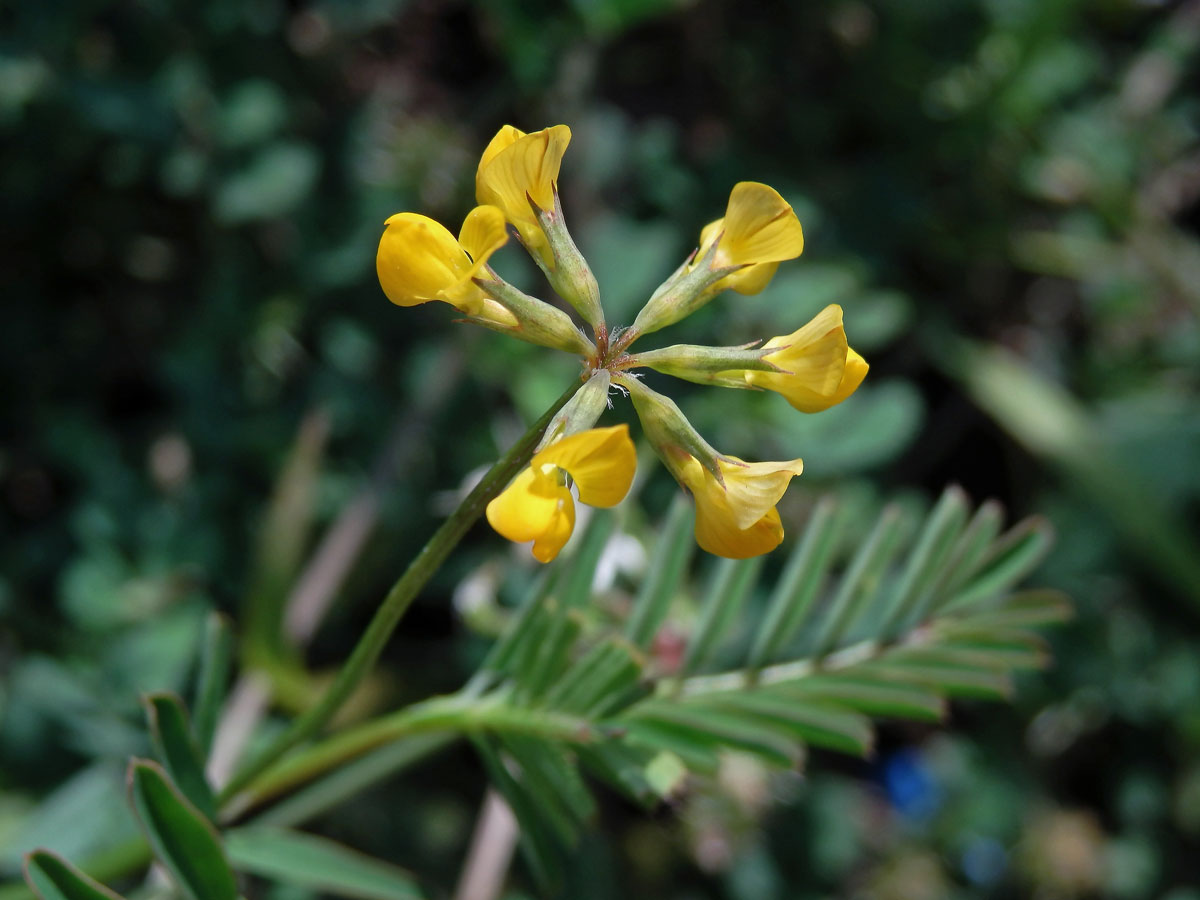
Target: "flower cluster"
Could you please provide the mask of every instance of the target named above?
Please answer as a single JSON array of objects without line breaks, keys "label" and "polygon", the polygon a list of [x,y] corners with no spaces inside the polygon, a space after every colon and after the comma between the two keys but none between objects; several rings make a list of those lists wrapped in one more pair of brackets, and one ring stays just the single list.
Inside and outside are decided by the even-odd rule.
[{"label": "flower cluster", "polygon": [[[802,472],[802,461],[750,462],[717,452],[701,437],[673,401],[645,386],[634,370],[644,367],[698,383],[779,393],[797,410],[810,413],[827,409],[852,394],[867,373],[867,363],[847,344],[840,307],[832,304],[794,332],[756,344],[727,347],[678,345],[634,353],[635,340],[683,319],[726,289],[753,295],[766,287],[781,262],[798,257],[803,252],[803,229],[790,205],[771,187],[753,181],[735,184],[724,216],[702,228],[697,249],[651,296],[629,328],[610,328],[605,321],[596,280],[567,230],[557,187],[560,164],[571,137],[569,127],[560,125],[529,134],[505,125],[484,150],[476,175],[477,206],[467,215],[457,239],[437,221],[415,213],[398,213],[387,220],[377,255],[377,276],[388,299],[404,307],[437,300],[449,304],[466,320],[523,340],[580,355],[584,361],[583,385],[555,417],[543,435],[528,467],[487,507],[487,519],[500,534],[516,542],[532,542],[533,557],[545,563],[556,557],[571,535],[576,517],[571,486],[586,505],[608,508],[622,501],[632,482],[637,456],[626,425],[595,428],[614,386],[629,395],[646,434],[666,468],[696,500],[695,539],[707,552],[740,559],[769,552],[782,542],[783,529],[776,506],[792,478]],[[499,277],[488,265],[489,258],[509,241],[509,226],[558,294],[590,329],[590,337],[567,312],[522,292]]]}]

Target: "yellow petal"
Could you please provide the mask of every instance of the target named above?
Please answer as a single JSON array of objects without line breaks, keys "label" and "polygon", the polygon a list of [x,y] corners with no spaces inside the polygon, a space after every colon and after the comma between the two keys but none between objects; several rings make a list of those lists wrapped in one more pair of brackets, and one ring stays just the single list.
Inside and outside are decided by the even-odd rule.
[{"label": "yellow petal", "polygon": [[731,289],[743,295],[753,295],[761,292],[769,283],[775,274],[779,266],[779,262],[769,262],[749,265],[733,273],[718,283],[721,287]]},{"label": "yellow petal", "polygon": [[510,485],[489,503],[486,509],[487,519],[494,529],[504,537],[515,542],[533,541],[549,528],[566,488],[531,467],[527,467],[513,481]]},{"label": "yellow petal", "polygon": [[574,526],[574,501],[553,465],[535,467],[531,465],[521,472],[508,487],[490,502],[486,509],[486,515],[493,528],[505,538],[518,543],[533,541],[532,555],[544,563],[554,558],[569,538]]},{"label": "yellow petal", "polygon": [[527,133],[510,125],[504,125],[491,140],[483,152],[476,174],[476,185],[478,194],[480,182],[480,174],[487,165],[503,150],[510,146]]},{"label": "yellow petal", "polygon": [[743,559],[761,555],[774,550],[783,540],[784,532],[778,512],[773,507],[768,513],[750,527],[745,529],[732,528],[726,518],[698,515],[694,533],[698,545],[707,552],[727,558]]},{"label": "yellow petal", "polygon": [[636,469],[636,451],[629,435],[628,425],[623,424],[607,428],[590,429],[564,438],[538,452],[530,463],[533,467],[550,464],[560,467],[569,473],[577,486],[581,502],[594,507],[611,507],[619,503],[629,491]]},{"label": "yellow petal", "polygon": [[460,231],[459,244],[469,255],[473,261],[473,270],[477,270],[484,265],[492,254],[507,243],[509,237],[503,211],[493,206],[477,206],[467,216]]},{"label": "yellow petal", "polygon": [[838,395],[844,380],[849,351],[842,322],[842,308],[833,303],[824,309],[808,323],[790,335],[773,338],[764,345],[764,349],[779,348],[763,358],[786,371],[782,372],[744,371],[747,384],[781,393],[793,407],[803,412],[817,412],[828,408],[848,396],[857,384],[842,396]]},{"label": "yellow petal", "polygon": [[[717,282],[710,290],[715,291],[731,289],[744,295],[752,295],[761,292],[769,283],[778,269],[779,262],[766,262],[747,265]],[[726,219],[722,218],[708,224],[701,230],[700,245],[696,255],[697,260],[702,259],[713,241],[719,237]],[[719,251],[713,263],[718,267],[732,264],[727,258],[724,251]]]},{"label": "yellow petal", "polygon": [[530,206],[530,200],[543,210],[553,209],[555,185],[558,178],[561,161],[571,137],[570,129],[563,124],[519,137],[516,129],[498,134],[485,152],[476,176],[477,203],[499,207],[509,222],[515,226],[526,246],[552,265],[553,261],[544,235]]},{"label": "yellow petal", "polygon": [[707,252],[713,241],[719,237],[724,226],[724,217],[709,223],[701,229],[699,247],[696,255],[697,259],[703,256]]},{"label": "yellow petal", "polygon": [[548,563],[555,558],[569,539],[573,531],[575,520],[575,511],[573,499],[568,491],[562,499],[546,531],[535,540],[531,549],[532,554],[539,562]]},{"label": "yellow petal", "polygon": [[[726,483],[726,489],[694,458],[689,458],[680,468],[680,476],[695,498],[697,513],[695,531],[697,543],[708,552],[728,558],[746,558],[763,554],[777,547],[783,538],[783,527],[774,505],[782,494],[791,476],[799,473],[799,459],[788,463],[763,463],[756,466],[774,470],[731,479],[733,466],[719,461]],[[777,491],[781,474],[783,478],[782,488]],[[764,484],[754,485],[760,479]]]},{"label": "yellow petal", "polygon": [[382,288],[391,302],[403,306],[411,306],[441,298],[440,293],[458,283],[461,272],[470,267],[470,261],[453,236],[441,225],[428,217],[414,213],[399,213],[389,218],[377,252],[377,272]]},{"label": "yellow petal", "polygon": [[853,348],[848,348],[844,374],[834,395],[833,405],[842,401],[851,395],[861,384],[870,368],[863,358]]},{"label": "yellow petal", "polygon": [[739,182],[732,190],[724,219],[725,232],[718,249],[718,264],[730,265],[778,262],[795,258],[802,253],[804,244],[802,228],[792,208],[775,190],[764,184],[753,182]]},{"label": "yellow petal", "polygon": [[790,461],[746,463],[734,457],[718,458],[718,465],[725,481],[724,496],[738,528],[748,528],[762,518],[783,496],[792,477],[801,475],[803,467],[802,459],[795,459]]},{"label": "yellow petal", "polygon": [[485,298],[481,306],[474,314],[478,318],[501,327],[514,329],[519,328],[520,322],[510,310],[492,298]]}]

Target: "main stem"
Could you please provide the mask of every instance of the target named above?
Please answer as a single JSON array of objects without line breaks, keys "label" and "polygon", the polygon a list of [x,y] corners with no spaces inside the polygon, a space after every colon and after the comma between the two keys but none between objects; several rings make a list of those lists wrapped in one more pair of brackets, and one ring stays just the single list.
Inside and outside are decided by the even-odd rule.
[{"label": "main stem", "polygon": [[292,748],[319,731],[335,714],[373,667],[395,628],[416,596],[483,512],[486,506],[531,459],[535,445],[553,417],[581,386],[575,383],[555,401],[551,406],[489,471],[431,537],[388,593],[344,665],[318,702],[295,720],[287,730],[239,771],[221,791],[220,800],[227,801]]}]

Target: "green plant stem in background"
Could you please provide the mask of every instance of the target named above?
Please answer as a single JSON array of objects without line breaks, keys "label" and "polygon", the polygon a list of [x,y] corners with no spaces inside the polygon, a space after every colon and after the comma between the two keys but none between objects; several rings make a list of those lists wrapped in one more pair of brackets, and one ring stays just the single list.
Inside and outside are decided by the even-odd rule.
[{"label": "green plant stem in background", "polygon": [[[257,825],[296,826],[316,817],[376,784],[420,762],[458,739],[459,735],[447,732],[416,735],[385,745],[358,757],[295,791],[262,812],[251,814],[250,822]],[[247,790],[252,793],[255,788],[252,784]],[[263,777],[270,777],[269,771]]]},{"label": "green plant stem in background", "polygon": [[335,679],[317,703],[294,721],[290,727],[237,773],[222,790],[220,800],[227,801],[291,749],[320,730],[335,714],[373,667],[396,626],[416,596],[483,512],[486,506],[531,459],[535,445],[553,417],[579,388],[578,382],[564,392],[489,471],[431,537],[390,590]]},{"label": "green plant stem in background", "polygon": [[417,735],[435,734],[457,736],[488,730],[549,737],[558,740],[585,742],[594,736],[594,730],[586,719],[545,710],[530,710],[510,705],[506,697],[479,698],[463,695],[451,695],[416,704],[389,715],[362,724],[330,737],[281,762],[247,785],[240,799],[248,805],[256,805],[381,746]]}]

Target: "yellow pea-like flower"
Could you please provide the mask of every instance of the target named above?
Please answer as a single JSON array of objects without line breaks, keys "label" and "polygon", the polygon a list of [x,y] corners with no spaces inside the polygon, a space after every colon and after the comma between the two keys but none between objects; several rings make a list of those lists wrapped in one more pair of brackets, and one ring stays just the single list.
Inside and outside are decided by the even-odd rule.
[{"label": "yellow pea-like flower", "polygon": [[533,541],[532,555],[545,564],[556,557],[571,535],[575,520],[574,501],[567,483],[568,475],[577,487],[580,501],[593,507],[611,507],[619,503],[628,492],[636,470],[636,451],[629,436],[628,425],[590,429],[563,438],[536,453],[527,468],[520,473],[508,487],[488,504],[486,514],[489,522],[498,533],[513,542]]},{"label": "yellow pea-like flower", "polygon": [[801,474],[803,466],[801,459],[777,462],[746,463],[735,457],[717,457],[717,464],[724,481],[724,485],[694,457],[688,456],[677,468],[678,477],[694,496],[696,507],[695,538],[700,547],[710,553],[727,558],[742,559],[764,554],[776,548],[783,541],[784,531],[776,506],[785,493],[791,478]]},{"label": "yellow pea-like flower", "polygon": [[477,202],[497,207],[517,230],[525,246],[532,252],[536,252],[549,269],[554,269],[555,262],[546,237],[531,206],[531,202],[542,210],[553,210],[555,206],[555,193],[562,158],[571,138],[571,130],[565,125],[557,125],[529,134],[509,125],[504,125],[483,152],[476,174],[476,190]]},{"label": "yellow pea-like flower", "polygon": [[862,382],[869,368],[861,356],[848,346],[843,326],[841,306],[830,304],[805,325],[791,334],[773,338],[763,345],[763,349],[776,351],[762,357],[784,371],[778,372],[745,370],[742,375],[748,385],[781,393],[796,410],[811,413],[828,409],[850,396]]},{"label": "yellow pea-like flower", "polygon": [[442,301],[469,315],[484,313],[502,318],[507,312],[489,309],[495,306],[473,282],[493,253],[508,241],[504,212],[493,206],[482,205],[473,209],[464,222],[458,240],[439,223],[423,215],[407,212],[395,214],[387,220],[377,253],[377,272],[381,286],[390,301],[401,306],[412,306],[431,301]]},{"label": "yellow pea-like flower", "polygon": [[717,244],[712,268],[744,266],[717,283],[712,290],[728,288],[743,294],[755,294],[763,290],[774,275],[779,263],[800,256],[804,246],[803,229],[791,206],[772,187],[757,182],[738,182],[731,192],[724,217],[708,224],[702,229],[697,260],[703,258],[715,240]]}]

